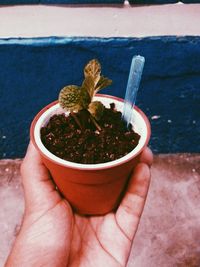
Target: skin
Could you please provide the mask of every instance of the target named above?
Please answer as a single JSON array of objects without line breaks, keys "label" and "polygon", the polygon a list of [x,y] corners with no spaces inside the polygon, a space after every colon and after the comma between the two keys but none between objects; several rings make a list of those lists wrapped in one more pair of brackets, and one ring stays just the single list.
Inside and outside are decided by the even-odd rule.
[{"label": "skin", "polygon": [[27,153],[21,166],[21,171],[25,197],[25,211],[22,225],[6,263],[5,267],[64,267],[103,267],[101,266],[113,267],[126,266],[129,256],[133,240],[135,236],[145,203],[150,181],[150,165],[152,164],[153,158],[151,151],[147,148],[143,152],[140,157],[140,162],[135,169],[130,180],[126,193],[116,212],[112,212],[104,216],[81,216],[73,212],[68,202],[60,196],[54,185],[46,168],[42,162],[40,156],[31,143],[28,148]]}]

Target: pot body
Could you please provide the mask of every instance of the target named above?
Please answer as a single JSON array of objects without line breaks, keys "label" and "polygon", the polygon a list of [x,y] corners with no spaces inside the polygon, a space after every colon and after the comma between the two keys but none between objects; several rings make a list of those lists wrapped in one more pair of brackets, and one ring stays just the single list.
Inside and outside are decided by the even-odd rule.
[{"label": "pot body", "polygon": [[[142,142],[139,148],[137,148],[135,153],[131,152],[123,158],[107,163],[87,165],[72,163],[58,158],[45,149],[41,143],[39,131],[49,117],[45,115],[50,109],[56,105],[58,105],[57,102],[53,102],[39,112],[33,120],[30,133],[32,142],[41,155],[43,162],[50,172],[52,177],[60,192],[69,202],[74,210],[80,214],[89,215],[102,215],[116,209],[123,195],[131,173],[138,162],[139,157],[149,140],[150,136],[150,127],[147,117],[137,108],[136,108],[141,118],[143,127],[145,128],[145,136],[142,137],[143,131],[139,128],[139,133],[141,136]],[[96,98],[104,103],[103,99],[106,99],[106,103],[119,103],[123,106],[123,100],[111,96],[103,95],[98,95]],[[53,116],[54,112],[53,111],[49,113]]]},{"label": "pot body", "polygon": [[52,176],[55,183],[62,194],[69,202],[76,212],[80,214],[95,215],[99,215],[104,214],[116,208],[122,196],[132,170],[136,164],[138,160],[138,155],[137,157],[128,162],[124,164],[123,168],[120,166],[116,166],[112,168],[100,170],[81,170],[69,168],[60,165],[56,165],[51,161],[43,157],[43,161],[46,166],[49,170]]}]

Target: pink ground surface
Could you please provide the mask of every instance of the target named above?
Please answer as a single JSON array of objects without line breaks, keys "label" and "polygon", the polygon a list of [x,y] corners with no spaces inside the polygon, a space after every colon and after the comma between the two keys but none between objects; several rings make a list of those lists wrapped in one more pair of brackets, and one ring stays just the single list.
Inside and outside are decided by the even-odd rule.
[{"label": "pink ground surface", "polygon": [[[155,267],[159,266],[166,267],[200,267],[200,210],[199,206],[200,200],[200,169],[199,165],[200,159],[200,154],[175,154],[173,155],[156,155],[151,171],[152,175],[151,184],[145,208],[133,246],[129,261],[128,267]],[[1,239],[0,246],[0,267],[3,267],[5,261],[16,235],[19,230],[24,208],[24,202],[23,193],[19,171],[21,160],[2,160],[0,163],[0,201],[1,205],[0,214],[0,235]]]}]

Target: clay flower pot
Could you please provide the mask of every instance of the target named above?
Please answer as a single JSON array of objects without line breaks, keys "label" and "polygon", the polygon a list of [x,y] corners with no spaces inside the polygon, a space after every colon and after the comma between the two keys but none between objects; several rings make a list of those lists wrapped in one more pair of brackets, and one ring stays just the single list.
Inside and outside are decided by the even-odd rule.
[{"label": "clay flower pot", "polygon": [[[150,136],[150,125],[148,120],[144,113],[139,108],[135,107],[133,111],[133,120],[134,130],[141,136],[139,143],[134,150],[122,158],[109,162],[97,164],[83,164],[70,162],[62,159],[56,156],[46,149],[40,138],[40,128],[45,125],[53,114],[58,114],[63,113],[63,111],[56,100],[44,108],[37,114],[32,123],[30,132],[32,141],[41,156],[44,163],[49,170],[55,183],[62,194],[69,202],[75,211],[81,214],[96,215],[104,214],[115,209],[117,206],[122,196],[130,175],[134,167],[137,163],[140,154],[148,143]],[[122,112],[123,104],[123,100],[112,96],[104,95],[98,95],[94,96],[94,100],[100,100],[108,109],[110,103],[115,103],[116,109]]]}]

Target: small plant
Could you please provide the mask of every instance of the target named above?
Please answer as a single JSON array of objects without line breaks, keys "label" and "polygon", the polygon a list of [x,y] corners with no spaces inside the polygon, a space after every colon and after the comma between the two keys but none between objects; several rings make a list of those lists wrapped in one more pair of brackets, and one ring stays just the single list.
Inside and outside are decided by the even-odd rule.
[{"label": "small plant", "polygon": [[110,85],[112,82],[111,80],[101,75],[101,66],[98,60],[94,59],[89,61],[87,65],[85,66],[84,71],[84,76],[85,78],[81,86],[74,85],[70,85],[66,86],[60,91],[59,98],[59,102],[61,107],[65,110],[71,112],[75,119],[78,125],[82,128],[82,126],[78,120],[75,114],[76,113],[82,110],[88,110],[90,118],[93,123],[98,130],[101,129],[97,122],[100,120],[104,111],[104,105],[99,101],[93,101],[94,95],[102,89]]},{"label": "small plant", "polygon": [[84,68],[84,80],[81,86],[73,85],[66,86],[60,91],[59,98],[59,104],[64,110],[69,111],[69,115],[63,114],[54,114],[45,126],[41,128],[41,140],[46,148],[55,155],[68,161],[85,164],[95,164],[107,162],[123,157],[135,148],[139,142],[140,136],[133,130],[131,125],[127,128],[125,123],[122,119],[122,112],[115,107],[115,103],[110,102],[110,107],[104,107],[103,102],[104,98],[107,99],[107,97],[101,98],[103,103],[99,101],[93,101],[94,95],[102,89],[111,84],[111,80],[101,75],[101,65],[96,59],[92,59]]}]

